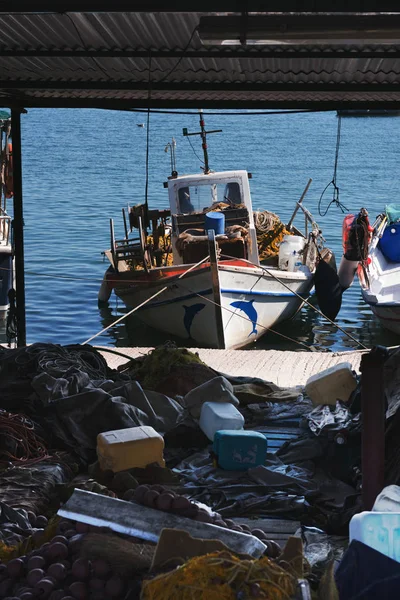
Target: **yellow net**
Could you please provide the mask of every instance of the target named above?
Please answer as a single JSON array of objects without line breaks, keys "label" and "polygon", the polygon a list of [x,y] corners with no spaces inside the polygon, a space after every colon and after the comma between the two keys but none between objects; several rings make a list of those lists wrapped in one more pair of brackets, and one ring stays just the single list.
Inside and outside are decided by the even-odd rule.
[{"label": "yellow net", "polygon": [[39,541],[35,540],[33,536],[30,536],[14,546],[9,546],[1,540],[0,543],[0,561],[5,562],[5,563],[13,559],[27,554],[45,543],[50,541],[56,534],[57,527],[60,520],[59,516],[54,516],[49,522]]},{"label": "yellow net", "polygon": [[[165,234],[159,237],[159,249],[161,256],[161,266],[173,266],[173,255],[171,245],[171,239],[170,235]],[[138,260],[128,260],[128,264],[131,270],[143,270],[143,266],[142,261]],[[152,235],[148,235],[146,239],[146,246],[151,249],[154,245],[154,239]]]},{"label": "yellow net", "polygon": [[267,557],[256,560],[243,560],[225,551],[194,558],[172,572],[160,575],[151,580],[144,581],[142,587],[141,600],[249,600],[258,597],[273,600],[287,600],[294,596],[296,589],[296,579]]},{"label": "yellow net", "polygon": [[292,235],[285,225],[276,214],[268,211],[264,211],[262,212],[255,212],[254,217],[259,255],[260,262],[266,261],[267,259],[278,255],[279,251],[279,247],[285,235]]}]

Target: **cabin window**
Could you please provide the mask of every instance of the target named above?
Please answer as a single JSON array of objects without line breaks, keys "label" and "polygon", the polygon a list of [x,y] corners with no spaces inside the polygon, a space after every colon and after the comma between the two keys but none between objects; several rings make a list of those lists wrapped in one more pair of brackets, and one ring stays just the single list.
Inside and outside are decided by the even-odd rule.
[{"label": "cabin window", "polygon": [[189,213],[202,212],[206,209],[212,207],[212,205],[221,202],[229,204],[233,207],[242,204],[242,199],[241,190],[238,182],[230,182],[226,183],[220,183],[196,185],[185,186],[178,189],[178,202],[179,212],[185,214]]}]

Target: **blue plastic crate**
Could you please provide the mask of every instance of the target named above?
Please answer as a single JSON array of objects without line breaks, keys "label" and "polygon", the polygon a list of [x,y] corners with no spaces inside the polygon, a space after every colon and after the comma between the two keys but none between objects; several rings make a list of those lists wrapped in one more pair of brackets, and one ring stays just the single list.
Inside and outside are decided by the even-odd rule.
[{"label": "blue plastic crate", "polygon": [[265,463],[268,445],[267,439],[261,432],[238,430],[220,430],[215,433],[213,447],[213,451],[217,458],[217,463],[220,468],[227,470],[245,470]]}]

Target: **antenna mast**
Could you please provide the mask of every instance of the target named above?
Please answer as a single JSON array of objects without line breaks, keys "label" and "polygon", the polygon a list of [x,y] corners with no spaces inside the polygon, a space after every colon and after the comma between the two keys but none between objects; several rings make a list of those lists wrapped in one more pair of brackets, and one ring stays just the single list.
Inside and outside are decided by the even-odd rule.
[{"label": "antenna mast", "polygon": [[207,144],[206,135],[223,131],[221,129],[217,130],[205,131],[205,124],[202,109],[199,109],[200,119],[200,125],[201,131],[199,132],[189,133],[187,128],[183,128],[183,135],[185,136],[200,135],[202,140],[202,146],[204,157],[204,173],[209,174],[210,172],[208,156]]}]

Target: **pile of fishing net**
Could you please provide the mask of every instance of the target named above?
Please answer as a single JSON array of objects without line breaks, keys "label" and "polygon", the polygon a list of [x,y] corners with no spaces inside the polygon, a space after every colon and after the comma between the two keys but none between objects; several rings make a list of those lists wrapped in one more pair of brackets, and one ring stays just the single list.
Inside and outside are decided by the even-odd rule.
[{"label": "pile of fishing net", "polygon": [[193,558],[172,572],[161,574],[151,580],[144,581],[142,587],[141,600],[249,600],[258,597],[273,600],[282,600],[294,597],[296,590],[297,580],[290,572],[286,571],[270,559],[266,557],[256,560],[249,559],[243,560],[226,551],[212,553],[204,556]]},{"label": "pile of fishing net", "polygon": [[279,251],[279,247],[285,235],[291,235],[292,233],[287,229],[285,225],[276,214],[268,211],[264,211],[260,212],[254,212],[254,220],[256,231],[260,263],[272,257],[278,256]]},{"label": "pile of fishing net", "polygon": [[172,342],[167,343],[154,349],[142,358],[133,360],[124,366],[130,377],[140,382],[143,388],[150,390],[158,389],[163,382],[167,379],[170,373],[180,367],[184,367],[189,366],[190,370],[197,365],[201,365],[209,370],[198,355],[183,348],[177,348]]}]

